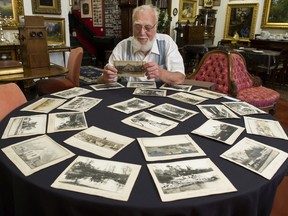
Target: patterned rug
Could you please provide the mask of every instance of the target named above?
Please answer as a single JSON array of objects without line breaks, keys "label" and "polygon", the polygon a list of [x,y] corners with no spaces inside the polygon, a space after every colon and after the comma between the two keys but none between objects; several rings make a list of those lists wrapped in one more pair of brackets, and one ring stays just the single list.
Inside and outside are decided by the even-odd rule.
[{"label": "patterned rug", "polygon": [[97,78],[101,75],[103,70],[102,68],[98,68],[93,66],[81,66],[79,80],[80,78],[80,82],[84,84],[91,84],[96,82]]}]

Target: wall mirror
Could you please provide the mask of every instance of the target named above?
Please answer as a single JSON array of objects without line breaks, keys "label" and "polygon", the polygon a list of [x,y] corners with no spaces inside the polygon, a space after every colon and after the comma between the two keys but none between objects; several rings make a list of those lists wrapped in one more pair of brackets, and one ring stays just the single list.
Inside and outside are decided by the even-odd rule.
[{"label": "wall mirror", "polygon": [[23,0],[0,0],[0,9],[2,20],[2,25],[4,29],[15,29],[18,27],[19,21],[19,16],[24,15]]},{"label": "wall mirror", "polygon": [[265,0],[263,13],[261,27],[264,28],[288,28],[288,14],[287,12],[288,0],[280,0],[276,1],[272,0]]},{"label": "wall mirror", "polygon": [[241,41],[250,41],[248,40],[254,38],[254,35],[257,17],[258,9],[258,3],[244,3],[240,4],[227,4],[226,18],[224,32],[224,39],[227,40],[232,40],[234,35],[238,33],[240,42]]}]

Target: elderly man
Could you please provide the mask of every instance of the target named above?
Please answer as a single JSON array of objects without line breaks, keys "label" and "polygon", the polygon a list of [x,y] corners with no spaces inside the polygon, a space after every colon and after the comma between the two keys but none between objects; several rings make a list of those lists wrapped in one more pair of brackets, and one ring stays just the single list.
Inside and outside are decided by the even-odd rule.
[{"label": "elderly man", "polygon": [[181,84],[185,78],[184,65],[182,57],[178,50],[178,48],[176,44],[169,35],[157,33],[158,15],[157,8],[151,5],[143,5],[134,9],[132,16],[133,26],[133,36],[123,40],[116,45],[109,59],[109,63],[104,68],[103,75],[99,77],[98,82],[101,83],[109,83],[117,81],[117,70],[113,65],[114,60],[133,61],[144,61],[143,69],[145,73],[145,77],[122,77],[122,81],[145,81],[149,80],[154,81],[160,81],[170,84]]}]

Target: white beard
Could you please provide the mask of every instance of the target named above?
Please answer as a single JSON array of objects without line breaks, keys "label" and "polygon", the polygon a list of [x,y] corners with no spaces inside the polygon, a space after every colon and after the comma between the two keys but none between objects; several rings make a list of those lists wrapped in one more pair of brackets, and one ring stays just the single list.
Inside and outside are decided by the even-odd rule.
[{"label": "white beard", "polygon": [[143,52],[147,52],[151,50],[153,45],[156,38],[155,36],[152,40],[148,40],[148,42],[144,45],[142,45],[134,36],[132,40],[132,45],[133,51],[134,53],[139,51]]}]

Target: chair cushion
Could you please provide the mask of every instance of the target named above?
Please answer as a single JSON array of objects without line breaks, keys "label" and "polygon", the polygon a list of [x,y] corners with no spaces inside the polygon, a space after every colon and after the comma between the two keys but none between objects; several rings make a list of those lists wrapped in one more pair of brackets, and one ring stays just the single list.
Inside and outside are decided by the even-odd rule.
[{"label": "chair cushion", "polygon": [[69,79],[63,78],[47,78],[49,79],[44,79],[37,81],[36,85],[37,89],[37,92],[39,96],[46,95],[44,94],[49,94],[64,90],[74,87],[75,87],[74,83],[72,83]]},{"label": "chair cushion", "polygon": [[243,101],[245,101],[257,107],[261,108],[274,106],[278,100],[280,96],[280,94],[276,91],[272,89],[264,87],[265,86],[260,86],[256,87],[246,88],[239,91],[236,97],[237,98]]}]

